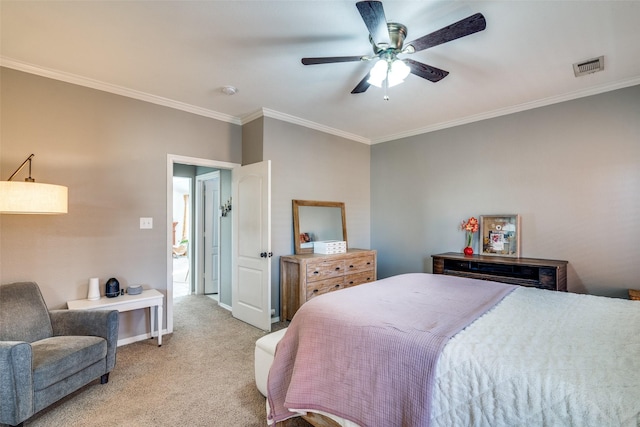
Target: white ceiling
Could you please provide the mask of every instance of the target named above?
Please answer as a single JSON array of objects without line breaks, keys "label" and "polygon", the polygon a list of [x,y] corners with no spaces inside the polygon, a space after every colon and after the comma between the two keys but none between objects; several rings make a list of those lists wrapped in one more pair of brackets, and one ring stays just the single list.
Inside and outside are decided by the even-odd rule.
[{"label": "white ceiling", "polygon": [[[372,86],[365,94],[349,94],[372,65],[369,61],[303,66],[300,62],[301,57],[368,55],[372,52],[367,30],[353,1],[16,1],[0,0],[2,65],[188,110],[234,123],[245,123],[261,114],[283,119],[367,143],[380,142],[610,90],[640,84],[640,1],[383,1],[387,19],[408,26],[407,42],[480,11],[487,20],[487,30],[413,54],[411,58],[451,72],[448,77],[435,84],[411,74],[402,85],[389,89],[390,101],[383,101],[383,90]],[[605,59],[605,70],[579,78],[574,77],[572,64],[603,55]],[[223,85],[235,85],[240,91],[232,97],[220,92]]]}]

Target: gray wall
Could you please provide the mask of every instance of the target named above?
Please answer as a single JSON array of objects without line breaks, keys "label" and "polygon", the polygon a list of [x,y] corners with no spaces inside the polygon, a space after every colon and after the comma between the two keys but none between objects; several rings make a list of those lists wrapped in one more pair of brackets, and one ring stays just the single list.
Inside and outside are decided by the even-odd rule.
[{"label": "gray wall", "polygon": [[[464,245],[464,233],[457,228],[462,220],[471,216],[517,213],[522,217],[522,256],[569,260],[568,286],[570,291],[624,297],[628,288],[640,288],[640,220],[640,85],[607,93],[431,133],[375,145],[371,151],[372,225],[372,248],[379,250],[379,276],[384,277],[404,272],[431,271],[431,254],[450,251],[461,252]],[[478,251],[477,232],[473,246]]]},{"label": "gray wall", "polygon": [[269,118],[264,118],[263,158],[272,161],[272,267],[272,307],[279,311],[279,256],[294,254],[292,203],[293,199],[332,201],[345,202],[349,247],[370,249],[370,146],[296,125]]},{"label": "gray wall", "polygon": [[[99,91],[2,68],[2,144],[0,148],[0,175],[5,179],[30,153],[35,152],[33,176],[39,181],[69,186],[69,214],[60,216],[0,215],[0,283],[32,279],[40,284],[49,308],[63,308],[67,300],[86,298],[88,277],[99,276],[102,283],[112,276],[118,277],[122,285],[138,282],[166,293],[166,205],[166,171],[168,154],[245,164],[271,158],[273,175],[272,307],[279,312],[279,256],[293,253],[291,199],[345,201],[350,246],[369,248],[370,218],[370,146],[273,119],[259,118],[242,127],[195,115]],[[143,312],[131,312],[124,315],[120,335],[124,338],[146,332]],[[222,271],[223,304],[231,305],[230,271]],[[140,216],[154,218],[154,230],[139,230]],[[224,193],[225,182],[230,182],[230,171],[221,171],[222,200],[231,196]],[[231,239],[230,229],[224,234],[224,218],[221,239]]]},{"label": "gray wall", "polygon": [[251,164],[263,161],[264,117],[260,117],[242,126],[242,143],[243,165]]},{"label": "gray wall", "polygon": [[[569,260],[569,289],[574,291],[623,297],[627,288],[640,288],[638,250],[640,202],[640,87],[634,87],[512,115],[386,143],[370,146],[271,118],[261,118],[239,126],[87,88],[2,68],[0,94],[2,116],[0,155],[0,179],[6,179],[29,154],[34,153],[33,176],[39,181],[69,186],[69,214],[58,216],[0,215],[0,283],[31,279],[39,283],[50,308],[63,308],[67,300],[86,298],[88,277],[118,277],[123,285],[138,283],[166,292],[167,154],[246,164],[265,159],[272,159],[272,267],[272,308],[279,310],[279,256],[293,253],[291,199],[345,201],[350,246],[379,250],[379,277],[410,271],[431,271],[431,254],[462,249],[465,235],[456,229],[460,221],[472,215],[503,213],[522,214],[522,255]],[[146,332],[144,314],[136,312],[124,316],[121,338]],[[154,230],[139,230],[139,216],[154,218]]]},{"label": "gray wall", "polygon": [[[122,285],[140,284],[166,292],[167,270],[167,154],[171,154],[240,163],[242,154],[240,126],[124,97],[8,69],[1,68],[0,96],[2,116],[0,158],[0,177],[5,180],[29,154],[34,153],[33,176],[38,181],[69,186],[69,214],[57,216],[31,215],[0,215],[0,283],[28,280],[39,283],[49,308],[63,308],[67,300],[86,298],[88,277],[100,277],[102,285],[109,277],[116,276]],[[146,332],[144,312],[136,311],[122,317],[121,338]],[[153,230],[139,230],[139,217],[153,217]],[[24,179],[23,172],[17,179]]]}]

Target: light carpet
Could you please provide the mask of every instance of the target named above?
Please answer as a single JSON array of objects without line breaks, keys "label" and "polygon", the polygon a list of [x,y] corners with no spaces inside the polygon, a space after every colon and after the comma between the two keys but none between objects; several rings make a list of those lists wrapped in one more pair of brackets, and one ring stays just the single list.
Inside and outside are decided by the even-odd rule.
[{"label": "light carpet", "polygon": [[[207,296],[185,296],[174,299],[174,332],[163,337],[163,345],[158,348],[156,338],[118,347],[116,367],[110,374],[109,384],[102,385],[95,381],[25,421],[27,427],[76,426],[266,426],[265,399],[256,388],[254,377],[254,342],[266,333],[234,318]],[[285,323],[274,324],[273,331],[285,327]]]}]

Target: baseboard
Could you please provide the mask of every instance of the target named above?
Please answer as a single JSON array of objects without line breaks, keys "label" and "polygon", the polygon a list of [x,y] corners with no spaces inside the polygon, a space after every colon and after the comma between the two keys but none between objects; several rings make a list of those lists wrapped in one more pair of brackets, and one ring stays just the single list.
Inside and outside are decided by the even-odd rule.
[{"label": "baseboard", "polygon": [[[154,337],[149,333],[144,333],[146,334],[142,334],[130,337],[119,339],[117,343],[118,347],[140,341],[153,338],[158,339]],[[219,306],[229,311],[232,311],[232,307],[222,303],[218,303]],[[276,323],[280,322],[280,316],[270,318],[272,323]],[[167,329],[163,330],[163,335],[167,334]]]},{"label": "baseboard", "polygon": [[[116,342],[118,347],[125,345],[144,340],[154,338],[152,339],[157,339],[157,337],[153,336],[149,333],[144,333],[146,334],[142,334],[135,336],[120,339]],[[163,330],[163,336],[167,333],[167,329]]]},{"label": "baseboard", "polygon": [[[232,307],[222,303],[218,302],[218,304],[221,308],[226,309],[226,310],[231,312],[232,311]],[[271,319],[271,323],[276,323],[280,322],[280,317],[278,316],[276,317],[272,317]]]}]

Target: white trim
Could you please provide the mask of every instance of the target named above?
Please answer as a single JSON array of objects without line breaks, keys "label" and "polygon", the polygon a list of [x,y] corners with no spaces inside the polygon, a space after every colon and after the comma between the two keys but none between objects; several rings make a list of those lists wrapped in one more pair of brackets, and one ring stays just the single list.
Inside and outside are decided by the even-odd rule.
[{"label": "white trim", "polygon": [[[220,307],[230,312],[232,312],[232,307],[229,306],[225,304],[219,303],[218,302],[219,307]],[[271,318],[271,322],[272,324],[280,322],[280,317],[278,316]]]},{"label": "white trim", "polygon": [[70,73],[50,69],[27,63],[8,57],[0,56],[0,66],[73,84],[123,96],[203,116],[238,125],[242,125],[261,117],[270,117],[348,139],[367,144],[372,144],[370,139],[287,114],[264,108],[241,118],[181,102],[143,92]]},{"label": "white trim", "polygon": [[218,305],[222,308],[230,312],[232,312],[232,307],[226,304],[225,304],[218,302]]},{"label": "white trim", "polygon": [[371,144],[371,139],[347,132],[314,122],[266,108],[262,108],[262,109],[246,116],[242,117],[242,124],[248,123],[262,116],[276,119],[298,125],[304,127],[320,131],[324,133],[335,135],[340,137],[369,145]]},{"label": "white trim", "polygon": [[143,92],[128,88],[73,74],[46,68],[23,62],[10,58],[0,56],[0,65],[9,68],[65,82],[127,97],[167,107],[226,122],[241,125],[240,119],[236,117],[200,107]]},{"label": "white trim", "polygon": [[184,103],[116,85],[111,84],[73,74],[45,68],[6,57],[0,55],[0,66],[74,84],[124,96],[218,120],[238,125],[243,125],[261,117],[268,117],[291,123],[366,144],[371,145],[428,133],[488,119],[589,96],[640,84],[640,77],[636,77],[574,92],[533,101],[462,118],[372,139],[357,135],[284,113],[265,108],[246,115],[240,118]]},{"label": "white trim", "polygon": [[640,84],[640,77],[635,77],[630,79],[586,89],[561,95],[550,97],[513,106],[482,113],[451,121],[416,129],[371,140],[371,145],[418,135],[480,121],[550,105],[594,95]]},{"label": "white trim", "polygon": [[[155,338],[151,333],[146,333],[134,336],[120,339],[118,339],[117,344],[118,347],[136,342],[145,340]],[[163,335],[167,334],[168,329],[164,329],[163,331]]]},{"label": "white trim", "polygon": [[166,315],[167,333],[173,333],[173,290],[172,267],[172,226],[173,218],[172,213],[173,209],[172,205],[173,185],[173,166],[175,163],[198,166],[210,167],[220,169],[232,169],[241,165],[240,164],[178,155],[171,154],[167,154],[167,162],[166,183],[167,187],[166,224],[166,295]]},{"label": "white trim", "polygon": [[[184,156],[178,155],[168,154],[168,160],[170,160],[174,163],[197,166],[201,166],[214,168],[221,169],[232,169],[236,167],[241,166],[241,164],[207,159],[194,157]],[[170,173],[173,173],[172,169]]]},{"label": "white trim", "polygon": [[263,109],[259,109],[259,110],[244,116],[241,119],[242,125],[246,124],[254,120],[265,116]]}]

